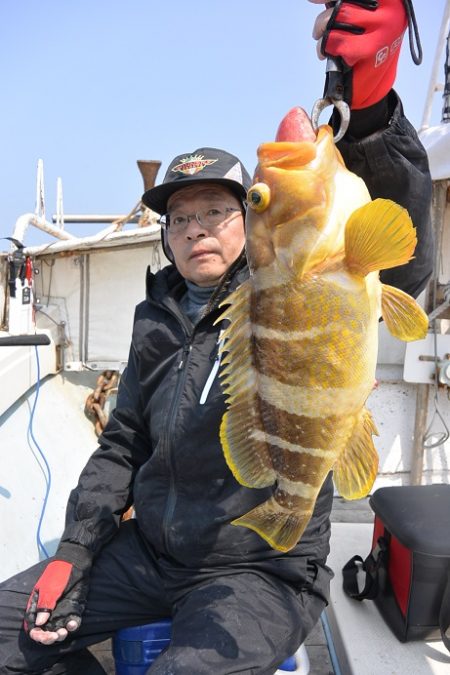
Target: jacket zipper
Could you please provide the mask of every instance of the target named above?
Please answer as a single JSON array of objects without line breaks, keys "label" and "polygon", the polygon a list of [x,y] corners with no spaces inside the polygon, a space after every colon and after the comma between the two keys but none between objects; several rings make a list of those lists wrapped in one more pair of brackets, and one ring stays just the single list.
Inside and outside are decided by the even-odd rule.
[{"label": "jacket zipper", "polygon": [[[168,528],[173,516],[177,499],[175,484],[175,471],[172,456],[170,442],[175,421],[179,398],[185,382],[186,364],[190,353],[192,349],[192,343],[194,338],[195,328],[190,332],[186,324],[178,314],[166,305],[165,309],[177,320],[184,330],[186,338],[181,357],[177,370],[177,380],[165,428],[163,439],[163,452],[167,458],[170,476],[169,493],[167,499],[162,522],[162,535],[165,551],[169,554],[169,537]],[[220,365],[220,359],[218,363],[213,365],[213,370]],[[209,388],[212,384],[212,379]]]},{"label": "jacket zipper", "polygon": [[168,494],[162,524],[162,531],[165,550],[169,553],[169,537],[168,528],[173,516],[177,498],[175,483],[175,468],[172,459],[172,455],[170,441],[175,424],[176,414],[181,391],[185,381],[186,363],[192,348],[192,344],[193,334],[187,340],[183,348],[181,359],[178,365],[177,372],[177,380],[165,430],[163,450],[166,455],[169,468],[170,481]]}]

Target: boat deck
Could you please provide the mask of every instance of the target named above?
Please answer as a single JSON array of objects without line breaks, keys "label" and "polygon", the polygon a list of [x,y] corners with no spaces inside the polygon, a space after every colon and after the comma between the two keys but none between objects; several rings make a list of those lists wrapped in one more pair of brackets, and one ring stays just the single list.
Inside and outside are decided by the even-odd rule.
[{"label": "boat deck", "polygon": [[406,675],[410,673],[417,675],[445,675],[450,673],[450,654],[441,641],[428,642],[420,641],[401,643],[393,634],[385,623],[373,602],[369,601],[358,602],[347,597],[342,590],[342,567],[355,553],[365,557],[370,550],[373,528],[372,523],[334,523],[333,527],[329,563],[335,572],[335,578],[332,583],[331,600],[326,613],[339,666],[335,675]]}]

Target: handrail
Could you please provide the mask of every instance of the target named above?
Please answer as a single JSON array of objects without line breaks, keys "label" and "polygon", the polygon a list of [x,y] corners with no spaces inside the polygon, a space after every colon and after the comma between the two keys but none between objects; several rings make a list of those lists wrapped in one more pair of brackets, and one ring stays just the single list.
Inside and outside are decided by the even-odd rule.
[{"label": "handrail", "polygon": [[8,347],[15,346],[33,346],[48,345],[52,342],[47,334],[26,334],[24,335],[11,335],[0,337],[0,346],[4,346]]},{"label": "handrail", "polygon": [[94,235],[85,237],[74,237],[69,240],[52,242],[34,246],[28,246],[24,248],[24,253],[31,256],[37,255],[61,253],[65,251],[78,250],[76,251],[88,250],[97,246],[116,246],[127,243],[133,239],[137,243],[148,241],[160,241],[160,224],[152,224],[152,225],[124,231],[116,231],[116,226],[111,226]]},{"label": "handrail", "polygon": [[61,240],[73,240],[77,238],[68,232],[57,227],[33,213],[26,213],[17,218],[13,234],[13,238],[23,243],[26,231],[30,224],[48,233]]}]

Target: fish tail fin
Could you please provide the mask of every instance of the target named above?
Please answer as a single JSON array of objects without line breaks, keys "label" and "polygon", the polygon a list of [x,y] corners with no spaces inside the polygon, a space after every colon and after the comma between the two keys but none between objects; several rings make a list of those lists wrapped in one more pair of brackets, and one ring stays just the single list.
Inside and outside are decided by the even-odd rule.
[{"label": "fish tail fin", "polygon": [[412,258],[417,241],[416,232],[407,210],[390,200],[378,198],[354,211],[347,222],[345,232],[345,260],[348,268],[351,272],[365,276],[370,272],[386,269],[405,264]]},{"label": "fish tail fin", "polygon": [[293,548],[298,542],[306,527],[312,515],[312,511],[304,512],[295,512],[283,510],[272,495],[270,499],[253,509],[239,518],[232,521],[232,525],[238,525],[246,527],[254,531],[268,542],[271,547],[282,552],[286,552]]},{"label": "fish tail fin", "polygon": [[425,338],[428,330],[428,319],[427,315],[417,302],[410,296],[399,289],[382,283],[382,316],[390,333],[395,337],[404,341],[411,341]]}]

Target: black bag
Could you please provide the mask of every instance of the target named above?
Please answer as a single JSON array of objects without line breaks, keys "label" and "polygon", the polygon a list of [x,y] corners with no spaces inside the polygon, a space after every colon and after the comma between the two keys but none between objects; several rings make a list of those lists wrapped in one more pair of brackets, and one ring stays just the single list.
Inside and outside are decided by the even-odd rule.
[{"label": "black bag", "polygon": [[[343,588],[348,595],[357,600],[373,599],[385,621],[400,641],[441,639],[450,651],[450,638],[445,634],[450,625],[450,485],[432,485],[428,486],[409,486],[381,488],[375,491],[369,502],[375,514],[372,549],[365,561],[357,554],[343,567]],[[359,593],[357,582],[358,562],[366,573],[364,589]]]}]

